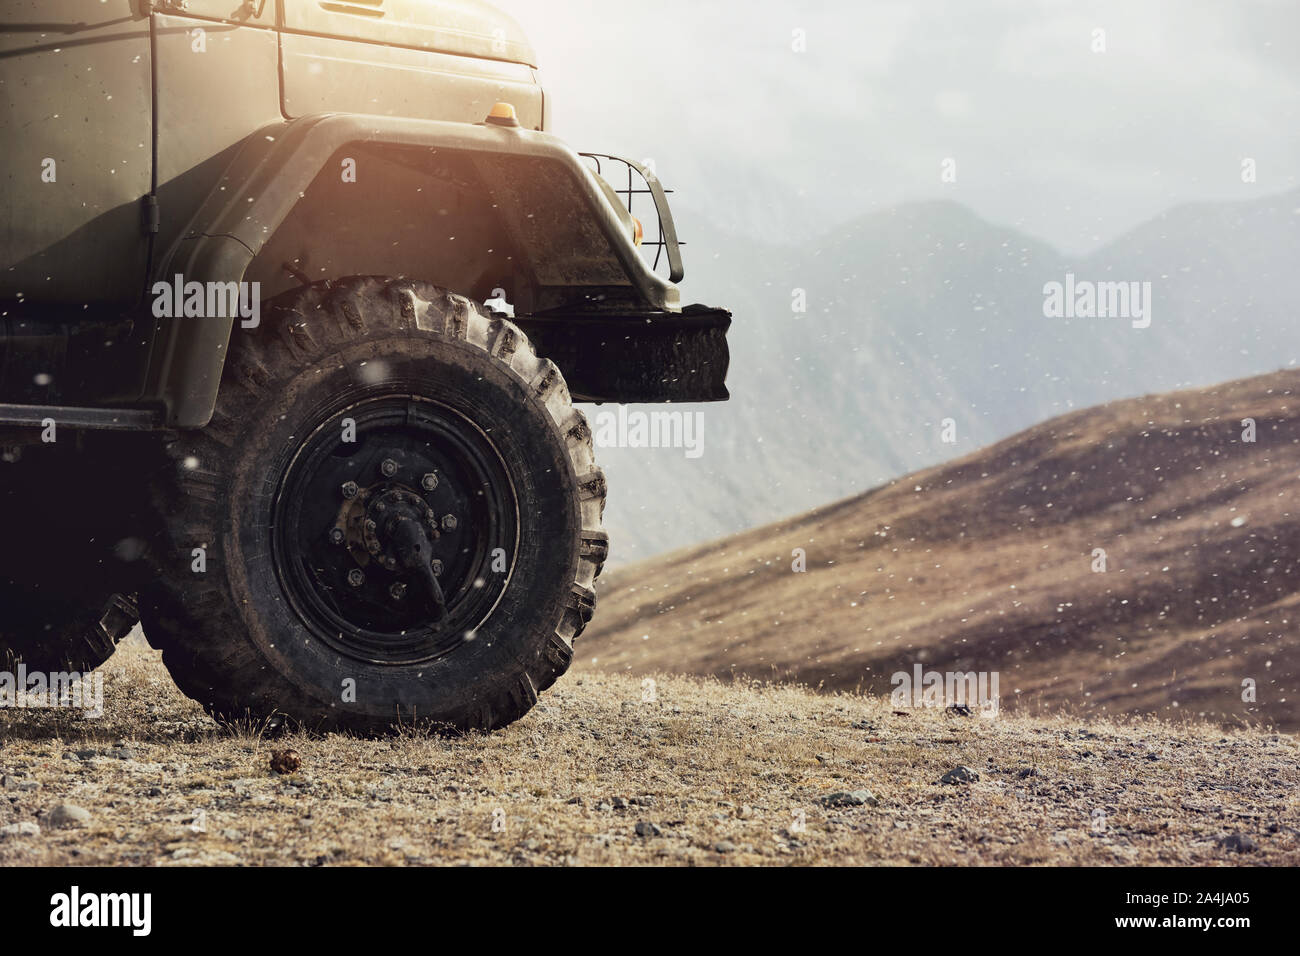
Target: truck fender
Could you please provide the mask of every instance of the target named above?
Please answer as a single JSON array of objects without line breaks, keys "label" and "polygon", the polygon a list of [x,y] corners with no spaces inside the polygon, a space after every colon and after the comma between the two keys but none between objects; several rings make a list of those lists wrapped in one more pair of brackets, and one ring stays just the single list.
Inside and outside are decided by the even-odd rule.
[{"label": "truck fender", "polygon": [[[354,114],[315,114],[265,126],[247,138],[212,191],[153,272],[151,282],[241,283],[250,265],[339,150],[353,143],[454,152],[472,160],[489,190],[502,200],[497,204],[505,228],[520,237],[520,248],[538,255],[531,269],[536,276],[543,255],[552,261],[579,253],[586,275],[542,277],[534,300],[539,307],[554,310],[586,298],[622,300],[624,308],[673,313],[680,311],[677,287],[654,273],[644,263],[616,210],[612,207],[590,168],[572,149],[551,134],[519,128]],[[199,320],[161,316],[150,361],[151,390],[163,400],[168,426],[203,427],[213,414],[227,347],[238,316],[214,315]],[[528,187],[529,176],[544,172],[546,188],[536,201],[551,205],[551,214],[537,219],[512,198]],[[573,249],[575,221],[586,248]],[[556,234],[557,246],[547,242],[548,228]]]}]

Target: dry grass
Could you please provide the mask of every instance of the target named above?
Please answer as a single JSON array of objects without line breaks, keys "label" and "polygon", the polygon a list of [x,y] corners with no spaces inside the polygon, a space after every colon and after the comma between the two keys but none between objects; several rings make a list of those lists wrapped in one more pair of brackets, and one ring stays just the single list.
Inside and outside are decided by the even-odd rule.
[{"label": "dry grass", "polygon": [[[988,720],[920,710],[896,716],[887,699],[813,694],[798,688],[660,676],[654,702],[644,701],[641,679],[588,672],[563,679],[527,718],[496,734],[450,739],[411,734],[383,740],[296,736],[271,742],[252,732],[220,730],[172,686],[154,652],[131,641],[106,665],[106,715],[94,721],[63,712],[0,711],[0,826],[33,821],[42,827],[37,836],[0,836],[0,864],[838,864],[1300,864],[1300,751],[1292,737],[1245,729],[1226,732],[1208,726],[1007,717]],[[48,812],[59,803],[74,803],[92,813],[87,827],[51,828]],[[878,804],[827,810],[817,801],[831,792],[870,789]],[[283,778],[269,771],[270,751],[293,746],[303,758],[300,772]],[[977,769],[981,779],[967,786],[936,782],[959,763]],[[1258,848],[1237,854],[1217,842],[1235,832],[1249,837]],[[638,821],[657,826],[659,835],[638,836]],[[1092,830],[1096,810],[1106,813],[1104,830]]]}]

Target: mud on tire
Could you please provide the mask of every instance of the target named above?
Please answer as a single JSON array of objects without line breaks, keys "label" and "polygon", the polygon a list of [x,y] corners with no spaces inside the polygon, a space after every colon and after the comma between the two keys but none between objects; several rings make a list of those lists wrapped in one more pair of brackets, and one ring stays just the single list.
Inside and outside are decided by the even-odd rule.
[{"label": "mud on tire", "polygon": [[461,729],[491,729],[516,720],[569,667],[576,639],[595,607],[593,586],[608,549],[601,523],[606,479],[593,462],[591,432],[554,364],[538,356],[517,326],[464,298],[421,281],[363,277],[304,287],[265,304],[259,330],[234,333],[215,415],[207,428],[168,436],[155,469],[159,528],[152,552],[154,582],[140,594],[144,628],[180,688],[222,719],[285,715],[311,729],[385,730],[397,724],[429,724]]}]

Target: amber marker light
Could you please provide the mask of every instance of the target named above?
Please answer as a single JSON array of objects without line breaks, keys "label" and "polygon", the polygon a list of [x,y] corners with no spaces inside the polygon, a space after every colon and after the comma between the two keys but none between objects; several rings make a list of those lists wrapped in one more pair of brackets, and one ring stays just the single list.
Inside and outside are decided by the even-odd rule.
[{"label": "amber marker light", "polygon": [[492,107],[485,120],[488,124],[511,127],[518,127],[519,125],[515,108],[512,104],[505,102],[497,102]]}]

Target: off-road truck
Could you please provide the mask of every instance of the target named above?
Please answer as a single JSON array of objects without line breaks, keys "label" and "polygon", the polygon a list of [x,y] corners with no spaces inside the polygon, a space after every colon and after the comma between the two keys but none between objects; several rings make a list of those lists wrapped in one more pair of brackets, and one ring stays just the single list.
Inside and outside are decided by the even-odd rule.
[{"label": "off-road truck", "polygon": [[0,288],[0,650],[30,670],[93,669],[138,619],[180,688],[222,718],[288,719],[310,727],[378,731],[399,723],[490,729],[520,717],[566,668],[594,605],[593,582],[606,558],[605,479],[593,461],[592,433],[574,402],[690,402],[725,400],[727,311],[679,304],[680,250],[662,185],[646,165],[572,150],[553,135],[535,56],[513,20],[478,0],[9,0],[0,16],[4,194]]}]

